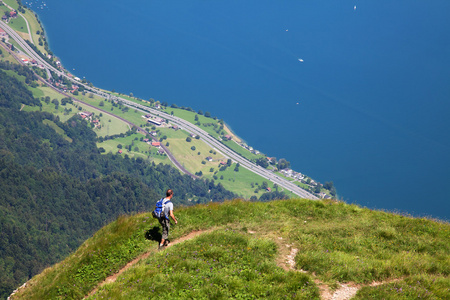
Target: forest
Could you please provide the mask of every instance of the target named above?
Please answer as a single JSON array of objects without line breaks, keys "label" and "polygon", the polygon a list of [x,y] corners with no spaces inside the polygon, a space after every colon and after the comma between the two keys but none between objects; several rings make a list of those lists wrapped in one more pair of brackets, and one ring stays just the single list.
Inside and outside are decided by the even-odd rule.
[{"label": "forest", "polygon": [[[238,197],[233,193],[224,189],[222,185],[208,180],[196,180],[167,165],[156,165],[148,161],[115,154],[101,154],[96,145],[97,137],[85,121],[76,115],[63,124],[55,115],[42,112],[27,112],[21,111],[22,104],[40,106],[40,101],[35,99],[24,83],[0,70],[0,298],[6,298],[12,291],[34,275],[65,257],[100,228],[121,215],[151,210],[167,188],[173,188],[177,194],[174,200],[174,206],[191,205],[213,201],[218,202]],[[1,63],[0,69],[9,69],[26,77],[28,82],[34,79],[25,67]],[[55,131],[49,122],[61,128],[68,139]]]}]

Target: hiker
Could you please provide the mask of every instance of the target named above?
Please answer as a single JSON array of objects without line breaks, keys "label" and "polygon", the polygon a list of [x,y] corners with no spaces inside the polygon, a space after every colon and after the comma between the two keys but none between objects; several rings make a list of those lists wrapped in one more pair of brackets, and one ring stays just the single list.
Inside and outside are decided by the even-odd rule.
[{"label": "hiker", "polygon": [[164,198],[163,203],[165,203],[164,210],[162,215],[159,219],[159,221],[162,227],[162,238],[158,248],[161,248],[167,246],[169,241],[167,240],[169,235],[170,223],[169,216],[174,220],[175,224],[177,224],[177,220],[174,215],[173,212],[173,204],[171,200],[173,196],[173,191],[169,188],[166,193],[166,198]]}]

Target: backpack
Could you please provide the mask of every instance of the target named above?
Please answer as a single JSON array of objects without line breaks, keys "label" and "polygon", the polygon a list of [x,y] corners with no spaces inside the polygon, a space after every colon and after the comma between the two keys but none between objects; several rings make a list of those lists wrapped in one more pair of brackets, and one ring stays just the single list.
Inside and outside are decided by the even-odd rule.
[{"label": "backpack", "polygon": [[166,199],[164,198],[162,198],[156,202],[155,208],[152,214],[153,217],[158,219],[162,218],[166,218],[164,213],[165,205],[168,203],[170,203],[170,200],[163,201]]}]

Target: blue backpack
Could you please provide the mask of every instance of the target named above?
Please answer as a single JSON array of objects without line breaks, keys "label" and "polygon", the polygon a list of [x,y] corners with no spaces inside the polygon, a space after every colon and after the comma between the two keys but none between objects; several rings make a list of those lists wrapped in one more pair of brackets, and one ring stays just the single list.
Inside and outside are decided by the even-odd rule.
[{"label": "blue backpack", "polygon": [[171,203],[170,200],[163,201],[166,199],[164,198],[162,198],[156,202],[155,209],[152,213],[152,216],[157,219],[164,218],[168,219],[165,215],[164,211],[166,203]]}]

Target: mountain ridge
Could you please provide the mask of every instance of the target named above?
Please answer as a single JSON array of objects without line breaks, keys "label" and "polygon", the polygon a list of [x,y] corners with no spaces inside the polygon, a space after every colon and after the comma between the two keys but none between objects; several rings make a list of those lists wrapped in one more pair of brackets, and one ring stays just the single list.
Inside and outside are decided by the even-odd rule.
[{"label": "mountain ridge", "polygon": [[[94,299],[100,297],[119,299],[169,298],[181,299],[186,297],[225,299],[238,296],[230,287],[234,286],[242,297],[270,298],[275,299],[287,294],[290,299],[326,299],[325,292],[333,293],[345,289],[359,287],[354,299],[380,298],[405,299],[421,296],[430,299],[445,299],[450,293],[450,268],[449,249],[450,227],[447,223],[372,210],[331,200],[315,201],[296,199],[275,201],[263,203],[238,200],[187,207],[175,208],[179,224],[173,228],[171,235],[174,245],[158,253],[159,226],[149,212],[120,217],[100,230],[74,253],[61,262],[33,278],[26,287],[18,291],[11,299]],[[120,275],[117,281],[100,286],[105,279],[117,273],[135,259],[145,254],[149,254]],[[158,290],[159,280],[166,278],[175,287],[161,295],[150,290]],[[208,231],[192,239],[178,244],[174,243],[193,231]],[[195,277],[201,275],[204,279],[193,282]],[[232,261],[233,256],[238,256],[239,260]],[[98,293],[90,294],[96,288]]]}]

